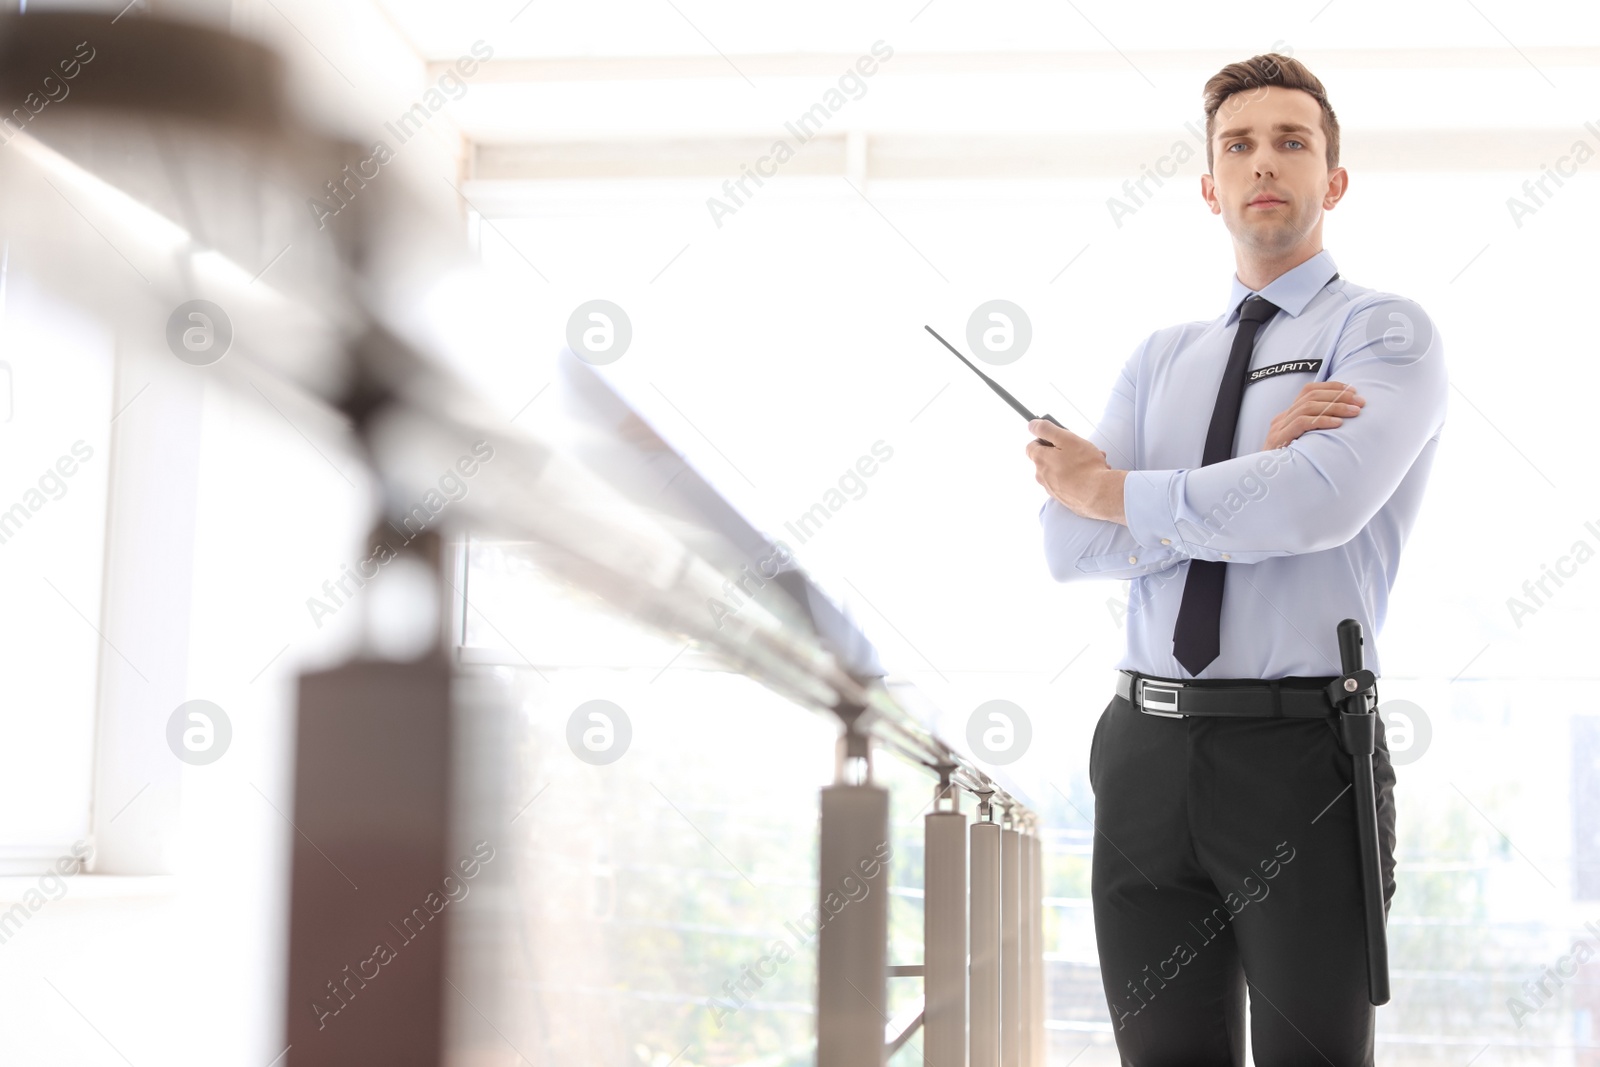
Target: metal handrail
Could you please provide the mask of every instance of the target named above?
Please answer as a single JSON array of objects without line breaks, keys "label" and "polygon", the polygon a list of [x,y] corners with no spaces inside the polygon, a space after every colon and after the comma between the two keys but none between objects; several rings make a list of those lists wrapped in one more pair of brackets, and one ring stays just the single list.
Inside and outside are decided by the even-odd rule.
[{"label": "metal handrail", "polygon": [[[347,240],[333,245],[345,284],[334,294],[274,290],[223,247],[202,248],[208,229],[189,218],[167,218],[28,133],[18,148],[0,163],[0,178],[33,192],[52,177],[70,179],[142,212],[160,226],[125,224],[115,232],[122,249],[138,251],[151,270],[136,298],[110,284],[97,293],[109,313],[129,321],[153,302],[177,306],[190,299],[201,253],[208,256],[208,292],[281,327],[319,332],[329,341],[327,361],[307,360],[281,329],[258,347],[244,341],[215,379],[240,391],[273,380],[348,427],[382,490],[379,522],[402,519],[400,504],[475,441],[494,440],[495,462],[478,470],[471,492],[452,506],[444,525],[525,539],[545,572],[601,598],[614,611],[647,628],[698,642],[713,655],[794,703],[835,717],[841,725],[838,780],[822,796],[820,895],[843,877],[885,885],[887,862],[867,862],[889,836],[888,792],[870,780],[874,745],[936,774],[943,801],[956,789],[979,798],[984,836],[1000,835],[1005,862],[984,866],[998,893],[996,932],[1004,929],[1005,1040],[1038,1061],[1037,963],[1038,857],[1035,818],[1022,795],[951,742],[888,688],[876,651],[863,631],[795,564],[771,576],[782,594],[712,623],[703,606],[727,586],[727,576],[772,558],[777,546],[719,495],[584,362],[565,350],[559,364],[582,420],[597,432],[576,443],[511,426],[420,338],[409,335],[374,290],[394,284],[361,241],[374,225],[418,214],[394,182],[376,186],[362,199]],[[877,1059],[953,1009],[929,1002],[913,1024],[884,1044],[881,1017],[863,1012],[854,997],[879,1010],[851,975],[881,999],[887,970],[887,893],[880,892],[822,927],[819,948],[819,1067]],[[242,104],[233,110],[207,105],[175,118],[233,134],[265,161],[280,152],[307,171],[342,154],[342,146],[308,132],[280,128],[281,111]],[[72,118],[114,106],[116,82],[139,78],[142,67],[132,63],[105,80],[108,96],[84,101]],[[65,262],[45,265],[63,289],[86,282]],[[184,31],[167,44],[192,52],[208,35]],[[161,27],[152,23],[138,29],[139,40],[163,44]],[[264,60],[250,68],[259,82],[270,83],[275,67]],[[158,93],[136,102],[144,110],[176,103]],[[8,47],[46,47],[19,32]],[[32,22],[59,37],[70,23]],[[208,72],[228,85],[225,64]],[[48,239],[30,220],[27,237]],[[0,205],[8,227],[18,214]]]}]

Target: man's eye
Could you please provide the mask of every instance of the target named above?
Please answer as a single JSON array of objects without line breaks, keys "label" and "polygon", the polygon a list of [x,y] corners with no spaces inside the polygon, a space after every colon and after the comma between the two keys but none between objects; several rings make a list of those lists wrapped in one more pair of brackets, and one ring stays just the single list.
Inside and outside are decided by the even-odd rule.
[{"label": "man's eye", "polygon": [[1295,139],[1291,139],[1284,143],[1298,145],[1304,147],[1303,143]]},{"label": "man's eye", "polygon": [[1235,148],[1244,146],[1245,142],[1236,142],[1227,146],[1226,151],[1231,152]]}]

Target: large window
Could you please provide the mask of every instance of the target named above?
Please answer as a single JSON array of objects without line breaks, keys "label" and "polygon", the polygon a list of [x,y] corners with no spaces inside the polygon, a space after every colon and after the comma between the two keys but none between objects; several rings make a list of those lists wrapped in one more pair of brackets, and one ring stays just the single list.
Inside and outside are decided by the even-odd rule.
[{"label": "large window", "polygon": [[4,649],[6,689],[0,703],[0,874],[34,872],[63,856],[88,833],[98,668],[102,658],[119,655],[99,637],[112,408],[113,350],[111,335],[86,312],[31,283],[27,258],[8,243],[0,242],[0,604],[0,648]]}]

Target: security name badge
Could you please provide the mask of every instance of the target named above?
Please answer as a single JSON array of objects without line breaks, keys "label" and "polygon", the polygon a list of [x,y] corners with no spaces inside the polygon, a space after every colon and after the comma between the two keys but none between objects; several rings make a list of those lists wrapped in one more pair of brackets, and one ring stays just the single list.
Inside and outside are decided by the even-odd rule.
[{"label": "security name badge", "polygon": [[1284,362],[1250,371],[1246,381],[1247,385],[1267,378],[1286,373],[1313,372],[1319,371],[1323,364],[1323,360],[1319,358],[1310,360],[1297,360]]}]

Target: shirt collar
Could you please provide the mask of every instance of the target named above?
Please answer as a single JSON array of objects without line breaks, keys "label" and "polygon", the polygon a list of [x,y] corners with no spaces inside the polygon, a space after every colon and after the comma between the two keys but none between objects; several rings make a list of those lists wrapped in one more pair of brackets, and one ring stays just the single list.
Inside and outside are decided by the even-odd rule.
[{"label": "shirt collar", "polygon": [[[1327,283],[1338,270],[1328,250],[1323,250],[1269,282],[1258,294],[1292,316],[1298,317],[1308,303]],[[1231,280],[1229,302],[1225,311],[1223,325],[1225,329],[1237,321],[1239,305],[1256,290],[1249,289],[1234,273]]]}]

